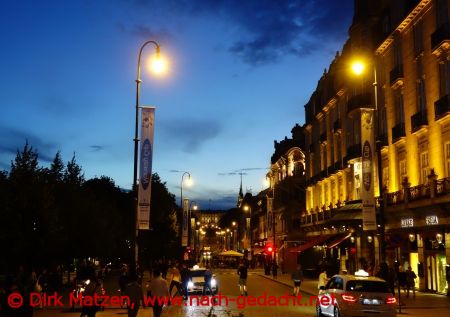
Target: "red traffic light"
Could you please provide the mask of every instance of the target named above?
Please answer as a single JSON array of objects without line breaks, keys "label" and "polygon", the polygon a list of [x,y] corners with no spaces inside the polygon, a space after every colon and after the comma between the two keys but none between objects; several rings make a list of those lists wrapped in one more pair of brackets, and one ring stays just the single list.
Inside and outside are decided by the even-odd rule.
[{"label": "red traffic light", "polygon": [[271,245],[266,245],[265,249],[265,253],[269,255],[273,253],[274,251],[274,247]]}]

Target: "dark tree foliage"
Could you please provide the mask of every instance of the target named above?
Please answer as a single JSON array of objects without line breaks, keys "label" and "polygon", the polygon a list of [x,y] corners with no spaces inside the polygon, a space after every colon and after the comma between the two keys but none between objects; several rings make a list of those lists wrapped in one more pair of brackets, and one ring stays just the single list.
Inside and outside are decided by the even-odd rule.
[{"label": "dark tree foliage", "polygon": [[[132,193],[119,188],[110,177],[103,176],[85,180],[82,167],[76,162],[75,154],[65,166],[59,151],[48,168],[39,166],[37,151],[27,142],[22,150],[18,151],[9,172],[0,170],[0,272],[15,270],[19,264],[41,267],[57,264],[69,264],[75,259],[93,257],[105,260],[130,258],[131,251],[129,243],[133,234],[134,208]],[[141,239],[143,259],[155,258],[179,249],[179,240],[174,229],[175,223],[174,213],[176,208],[174,195],[170,194],[158,175],[154,174],[152,180],[151,230],[142,234]]]}]

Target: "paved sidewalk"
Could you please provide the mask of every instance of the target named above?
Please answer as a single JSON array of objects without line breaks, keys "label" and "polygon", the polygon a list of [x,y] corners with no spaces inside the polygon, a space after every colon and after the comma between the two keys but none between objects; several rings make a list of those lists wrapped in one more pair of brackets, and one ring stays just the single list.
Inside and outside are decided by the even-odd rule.
[{"label": "paved sidewalk", "polygon": [[[402,312],[413,315],[423,315],[427,309],[435,309],[444,311],[448,314],[450,314],[450,297],[446,297],[448,296],[421,292],[416,292],[416,297],[412,299],[412,294],[410,294],[410,298],[406,298],[406,294],[402,290],[401,294]],[[278,275],[276,280],[271,276],[264,275],[264,272],[254,271],[254,273],[266,278],[288,286],[293,287],[293,284],[290,278],[290,274]],[[318,291],[317,286],[318,281],[306,279],[302,283],[300,289],[304,292],[313,295],[317,295]]]}]

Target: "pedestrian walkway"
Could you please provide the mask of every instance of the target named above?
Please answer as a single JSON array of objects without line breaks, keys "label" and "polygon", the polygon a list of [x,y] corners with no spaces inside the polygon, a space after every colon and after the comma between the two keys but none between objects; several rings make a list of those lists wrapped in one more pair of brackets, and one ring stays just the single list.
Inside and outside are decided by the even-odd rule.
[{"label": "pedestrian walkway", "polygon": [[[440,295],[422,292],[416,292],[416,297],[412,299],[412,293],[407,299],[406,296],[402,289],[401,296],[402,311],[414,315],[422,315],[426,309],[443,309],[450,313],[450,298],[444,295]],[[317,285],[318,281],[314,280],[306,279],[302,283],[300,288],[302,292],[312,295],[318,295],[318,290]],[[286,274],[278,275],[276,279],[261,272],[256,271],[255,273],[263,277],[288,286],[293,287],[293,284],[290,277],[290,274]]]}]

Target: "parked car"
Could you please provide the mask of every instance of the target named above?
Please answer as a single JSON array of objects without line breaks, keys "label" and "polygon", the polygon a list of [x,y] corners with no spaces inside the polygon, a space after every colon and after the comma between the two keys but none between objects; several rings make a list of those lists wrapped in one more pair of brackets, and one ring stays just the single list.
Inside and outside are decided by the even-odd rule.
[{"label": "parked car", "polygon": [[384,280],[374,277],[368,277],[365,271],[362,275],[359,270],[359,274],[353,275],[336,275],[331,278],[323,289],[319,293],[316,305],[317,317],[327,316],[341,317],[354,316],[377,315],[385,317],[396,317],[396,299],[390,291],[388,284]]}]

